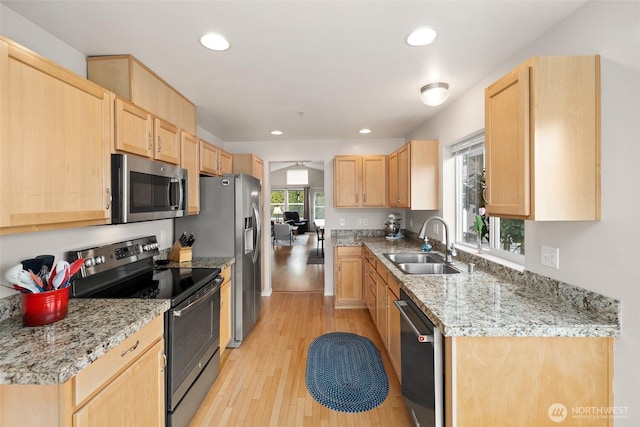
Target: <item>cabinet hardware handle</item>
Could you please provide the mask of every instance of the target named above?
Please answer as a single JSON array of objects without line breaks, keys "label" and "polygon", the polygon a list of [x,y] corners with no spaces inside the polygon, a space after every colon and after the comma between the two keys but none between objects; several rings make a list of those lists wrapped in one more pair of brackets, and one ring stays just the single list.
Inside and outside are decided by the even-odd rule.
[{"label": "cabinet hardware handle", "polygon": [[341,263],[342,265],[341,261],[338,265],[338,271],[341,271]]},{"label": "cabinet hardware handle", "polygon": [[366,193],[363,197],[363,202],[366,203],[367,199]]},{"label": "cabinet hardware handle", "polygon": [[167,364],[167,357],[165,353],[163,352],[162,354],[164,363],[161,369],[161,372],[164,372],[166,368]]},{"label": "cabinet hardware handle", "polygon": [[357,202],[359,202],[359,195],[357,194],[355,195],[356,201]]},{"label": "cabinet hardware handle", "polygon": [[110,189],[107,187],[105,190],[106,192],[109,196],[109,202],[106,204],[105,209],[108,210],[109,210],[112,203],[112,194],[110,193]]},{"label": "cabinet hardware handle", "polygon": [[135,344],[130,348],[126,350],[121,352],[121,357],[123,357],[127,355],[129,353],[133,351],[137,348],[139,344],[139,340],[136,340]]},{"label": "cabinet hardware handle", "polygon": [[158,152],[160,152],[162,148],[163,144],[163,143],[160,136],[158,136],[158,140],[159,144],[158,148]]},{"label": "cabinet hardware handle", "polygon": [[151,150],[153,146],[153,137],[151,132],[148,133],[149,141],[148,149]]}]

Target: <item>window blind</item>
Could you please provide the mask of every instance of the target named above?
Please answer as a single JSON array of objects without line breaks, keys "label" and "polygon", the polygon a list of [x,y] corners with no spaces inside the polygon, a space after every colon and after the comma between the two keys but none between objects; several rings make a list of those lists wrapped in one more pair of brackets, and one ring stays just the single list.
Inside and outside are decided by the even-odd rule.
[{"label": "window blind", "polygon": [[466,153],[478,148],[482,147],[485,141],[485,134],[484,129],[475,133],[452,145],[450,148],[453,157],[455,156]]}]

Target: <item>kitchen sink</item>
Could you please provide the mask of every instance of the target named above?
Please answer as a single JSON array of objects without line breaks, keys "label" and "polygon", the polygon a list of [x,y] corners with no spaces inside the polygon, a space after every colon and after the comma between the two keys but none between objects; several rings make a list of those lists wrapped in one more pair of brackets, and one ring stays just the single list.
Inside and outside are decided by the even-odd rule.
[{"label": "kitchen sink", "polygon": [[439,262],[441,263],[400,263],[396,264],[398,268],[407,274],[456,274],[461,273],[461,271],[449,265]]},{"label": "kitchen sink", "polygon": [[384,253],[383,255],[392,262],[396,264],[403,263],[443,263],[443,259],[433,254],[421,253]]},{"label": "kitchen sink", "polygon": [[445,263],[443,259],[439,255],[423,253],[384,253],[383,255],[397,266],[402,271],[407,274],[459,274],[461,271],[450,265]]}]

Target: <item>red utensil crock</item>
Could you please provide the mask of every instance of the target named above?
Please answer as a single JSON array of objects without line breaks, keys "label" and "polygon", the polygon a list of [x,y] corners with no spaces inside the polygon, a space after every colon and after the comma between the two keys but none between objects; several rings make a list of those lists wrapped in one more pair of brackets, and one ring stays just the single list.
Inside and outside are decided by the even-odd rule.
[{"label": "red utensil crock", "polygon": [[22,303],[22,320],[24,326],[41,326],[53,323],[65,318],[68,312],[69,286],[61,289],[51,291],[36,293],[21,293]]}]

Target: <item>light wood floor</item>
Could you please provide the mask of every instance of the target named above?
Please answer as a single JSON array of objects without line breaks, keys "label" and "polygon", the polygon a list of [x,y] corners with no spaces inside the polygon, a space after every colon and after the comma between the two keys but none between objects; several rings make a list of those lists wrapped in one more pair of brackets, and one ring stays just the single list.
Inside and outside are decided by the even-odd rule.
[{"label": "light wood floor", "polygon": [[[401,395],[400,385],[367,310],[335,310],[333,298],[316,292],[278,292],[264,298],[260,319],[241,347],[236,349],[226,349],[222,357],[219,377],[191,423],[191,427],[202,426],[411,426]],[[385,401],[378,407],[366,412],[354,414],[333,411],[317,403],[307,391],[305,380],[308,346],[317,336],[334,331],[352,332],[370,338],[378,347],[389,379],[390,391]],[[299,276],[289,274],[284,276],[290,281],[299,281]]]},{"label": "light wood floor", "polygon": [[[322,264],[306,264],[309,251],[316,251],[316,237],[315,233],[306,233],[297,237],[298,240],[291,246],[286,242],[278,241],[275,245],[271,245],[271,283],[273,292],[291,292],[295,291],[310,292],[324,292],[324,282],[325,266]],[[305,240],[307,244],[302,244]]]}]

